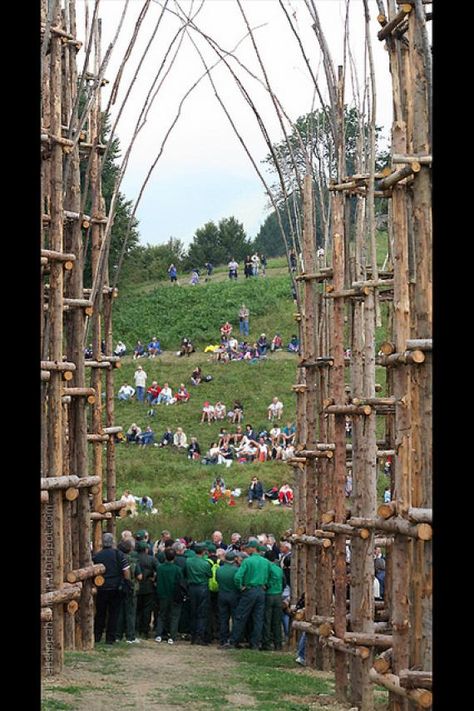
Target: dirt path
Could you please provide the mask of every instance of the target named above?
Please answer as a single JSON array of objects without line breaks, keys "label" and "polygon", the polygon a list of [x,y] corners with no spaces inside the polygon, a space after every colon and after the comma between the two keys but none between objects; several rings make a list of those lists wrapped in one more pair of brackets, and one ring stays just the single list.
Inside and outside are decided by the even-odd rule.
[{"label": "dirt path", "polygon": [[250,708],[259,711],[276,711],[282,707],[291,711],[341,711],[349,707],[334,703],[332,675],[298,667],[294,662],[294,655],[289,653],[262,653],[246,651],[221,651],[215,646],[192,646],[187,642],[179,642],[172,646],[165,643],[158,644],[153,641],[143,641],[137,645],[117,644],[112,647],[101,645],[91,652],[67,652],[64,673],[59,677],[46,678],[43,682],[43,711],[66,709],[73,711],[114,711],[124,709],[175,711],[179,709],[191,709],[198,711],[218,711],[222,708],[233,711]]}]

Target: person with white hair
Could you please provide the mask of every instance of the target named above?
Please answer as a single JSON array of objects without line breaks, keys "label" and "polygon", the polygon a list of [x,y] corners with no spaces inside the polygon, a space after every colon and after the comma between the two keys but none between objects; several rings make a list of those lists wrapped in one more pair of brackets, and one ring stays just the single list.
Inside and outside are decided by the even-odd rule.
[{"label": "person with white hair", "polygon": [[277,397],[273,397],[272,401],[267,409],[268,415],[268,420],[276,419],[281,420],[283,409],[283,404]]}]

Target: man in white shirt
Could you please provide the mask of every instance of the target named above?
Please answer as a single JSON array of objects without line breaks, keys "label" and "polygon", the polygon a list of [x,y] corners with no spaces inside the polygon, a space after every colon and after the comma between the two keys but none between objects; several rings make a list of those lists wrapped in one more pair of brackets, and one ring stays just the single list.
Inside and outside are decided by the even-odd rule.
[{"label": "man in white shirt", "polygon": [[271,403],[267,409],[268,411],[268,420],[276,419],[281,420],[282,413],[283,409],[283,402],[279,401],[277,397],[274,397]]},{"label": "man in white shirt", "polygon": [[135,392],[134,388],[126,383],[124,383],[121,387],[118,392],[118,399],[121,400],[126,401],[131,400],[135,393]]},{"label": "man in white shirt", "polygon": [[156,400],[157,404],[164,403],[168,405],[173,397],[171,388],[170,388],[168,383],[164,383],[164,385]]},{"label": "man in white shirt", "polygon": [[146,381],[147,379],[147,375],[140,364],[134,374],[134,380],[136,388],[137,401],[142,402],[144,401]]}]

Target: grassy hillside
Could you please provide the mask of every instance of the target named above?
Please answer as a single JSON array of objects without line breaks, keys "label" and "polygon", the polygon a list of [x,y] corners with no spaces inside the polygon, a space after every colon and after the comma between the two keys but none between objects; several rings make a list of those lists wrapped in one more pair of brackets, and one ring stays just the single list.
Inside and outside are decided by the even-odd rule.
[{"label": "grassy hillside", "polygon": [[[148,417],[148,404],[116,402],[116,422],[126,431],[134,421],[143,429],[150,423],[158,441],[168,425],[173,431],[181,425],[189,438],[196,435],[203,453],[216,438],[221,424],[199,424],[203,402],[222,400],[229,408],[236,397],[244,404],[244,423],[251,423],[257,431],[267,427],[266,408],[275,394],[285,403],[282,423],[295,419],[296,399],[291,387],[297,377],[297,356],[284,352],[271,354],[267,360],[254,364],[245,362],[213,363],[203,349],[206,344],[219,342],[219,326],[228,319],[238,333],[238,308],[243,301],[250,309],[250,339],[256,340],[262,331],[270,338],[278,331],[286,343],[295,331],[295,306],[291,297],[290,280],[282,259],[271,261],[265,278],[229,282],[223,269],[214,274],[211,281],[197,286],[145,285],[121,293],[114,308],[114,334],[130,347],[140,338],[144,342],[156,334],[166,352],[160,358],[139,360],[148,375],[147,386],[155,379],[161,384],[168,382],[174,391],[183,381],[191,391],[191,400],[185,404],[155,407],[155,417]],[[133,529],[146,526],[154,537],[163,528],[169,528],[173,535],[192,534],[198,538],[208,536],[216,528],[222,529],[227,539],[235,529],[244,534],[266,531],[279,535],[292,524],[292,511],[267,503],[263,510],[248,509],[244,495],[253,472],[258,473],[266,488],[293,480],[293,469],[286,464],[274,462],[248,465],[234,463],[229,470],[222,465],[208,466],[188,460],[185,454],[165,448],[126,446],[122,442],[117,448],[117,496],[127,487],[136,495],[150,494],[159,510],[158,516],[146,516],[133,520]],[[230,486],[243,489],[235,507],[230,507],[223,502],[209,503],[209,487],[218,472]],[[122,367],[115,371],[116,392],[124,382],[132,383],[137,363],[128,356],[122,359]],[[174,353],[183,335],[191,336],[199,350],[189,358],[178,358]],[[214,379],[195,388],[189,382],[192,371],[197,364]],[[388,481],[381,472],[378,481],[379,498]],[[377,368],[377,383],[385,384],[385,369]],[[377,330],[377,345],[385,338],[385,327]],[[383,417],[378,417],[378,437],[383,437]],[[119,522],[119,530],[130,524],[130,518]]]}]

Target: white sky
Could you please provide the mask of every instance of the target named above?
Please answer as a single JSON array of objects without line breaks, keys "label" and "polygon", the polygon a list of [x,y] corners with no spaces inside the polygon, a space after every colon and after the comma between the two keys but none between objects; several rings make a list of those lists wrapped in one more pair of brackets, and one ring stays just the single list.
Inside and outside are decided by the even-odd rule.
[{"label": "white sky", "polygon": [[[185,102],[180,118],[172,132],[147,187],[137,212],[142,243],[163,243],[173,236],[189,244],[196,229],[209,220],[217,221],[232,215],[242,222],[249,237],[254,238],[268,213],[264,188],[218,102],[208,79],[204,78]],[[277,0],[241,0],[251,28],[264,24],[255,33],[255,37],[271,86],[292,121],[312,110],[314,86],[296,41]],[[135,200],[145,177],[160,148],[164,136],[176,114],[179,102],[186,91],[203,72],[203,66],[189,38],[185,36],[175,62],[154,102],[147,122],[135,144],[121,189],[129,199]],[[166,12],[119,122],[117,132],[123,153],[127,146],[144,100],[171,40],[181,23],[176,16]],[[221,63],[212,74],[218,90],[259,167],[268,150],[254,116],[226,67]],[[194,22],[224,49],[230,50],[248,33],[236,0],[206,0]],[[369,0],[377,89],[377,122],[386,138],[389,134],[392,106],[388,54],[377,38],[377,2]],[[318,78],[322,93],[326,97],[326,88],[319,50],[311,19],[303,0],[284,0],[287,11],[295,22],[314,73]],[[343,63],[343,50],[345,2],[340,0],[315,0],[335,66]],[[126,66],[111,118],[115,117],[161,11],[161,4],[152,2],[131,56]],[[283,135],[268,93],[233,61],[229,60],[261,114],[273,142],[281,140]],[[145,0],[130,0],[126,17],[105,76],[111,81],[102,94],[102,108],[106,106],[113,81]],[[362,0],[350,0],[350,42],[361,86],[364,81],[364,21]],[[125,0],[101,0],[99,14],[102,19],[102,50],[104,54],[116,31]],[[246,37],[235,54],[254,74],[263,78],[250,38]],[[216,61],[217,56],[201,36],[192,33],[209,66]],[[78,38],[84,40],[84,8],[87,0],[77,0]],[[201,2],[181,0],[182,9],[198,8]],[[352,93],[350,75],[346,76],[346,101],[350,102]],[[81,70],[84,53],[78,53],[78,66]],[[170,0],[168,7],[176,11],[175,0]],[[91,17],[94,3],[89,0],[89,12]]]}]

